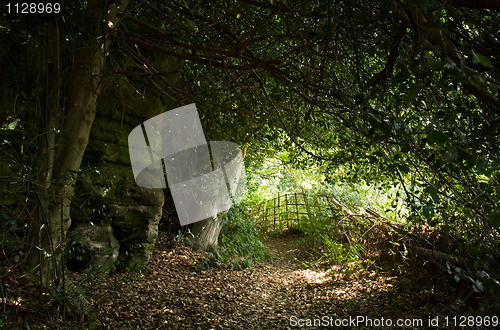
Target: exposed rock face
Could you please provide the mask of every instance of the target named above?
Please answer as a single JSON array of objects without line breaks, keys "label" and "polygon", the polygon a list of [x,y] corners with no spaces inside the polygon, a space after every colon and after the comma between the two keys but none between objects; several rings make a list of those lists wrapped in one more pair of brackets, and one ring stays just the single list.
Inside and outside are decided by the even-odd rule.
[{"label": "exposed rock face", "polygon": [[[162,207],[164,203],[164,195],[162,189],[150,189],[137,186],[133,177],[128,147],[128,135],[133,128],[152,117],[177,106],[169,103],[153,86],[145,86],[139,82],[133,82],[135,89],[130,86],[130,80],[116,77],[103,92],[98,101],[96,115],[78,182],[71,215],[73,224],[70,230],[78,232],[83,227],[92,227],[91,223],[101,228],[112,228],[112,233],[106,237],[108,246],[114,246],[112,242],[115,238],[119,244],[119,255],[116,259],[111,248],[106,263],[113,263],[117,261],[118,270],[127,271],[141,270],[148,262],[153,250],[155,240],[158,234],[158,225],[162,216]],[[159,67],[167,72],[177,72],[180,64],[168,58],[160,59],[156,58]],[[91,237],[73,235],[76,244],[91,246],[105,244],[99,239],[95,240]],[[92,264],[105,260],[102,250],[98,251],[99,258],[88,261]],[[141,91],[143,97],[137,94],[137,90]],[[171,81],[175,80],[176,76],[172,74]],[[103,269],[110,269],[107,264]]]},{"label": "exposed rock face", "polygon": [[[106,271],[117,265],[119,269],[129,271],[141,269],[146,265],[152,252],[164,203],[164,195],[162,189],[148,189],[137,186],[133,177],[128,148],[128,135],[132,129],[146,120],[165,111],[179,106],[158,91],[156,87],[145,79],[135,79],[133,75],[126,78],[116,75],[109,75],[103,85],[97,104],[97,112],[75,190],[71,212],[72,224],[69,235],[70,256],[67,264],[81,270],[90,264]],[[7,47],[0,47],[0,68],[4,79],[0,79],[0,146],[4,152],[0,157],[0,225],[6,234],[0,237],[0,245],[17,250],[23,245],[22,237],[28,217],[24,210],[33,209],[33,205],[27,205],[27,194],[34,193],[27,188],[26,174],[22,170],[22,165],[37,163],[31,158],[35,153],[28,150],[36,147],[31,138],[25,139],[36,106],[31,100],[32,94],[17,89],[26,80],[32,80],[43,75],[33,71],[29,78],[20,68],[25,58],[12,56],[11,50],[16,49],[17,53],[24,53],[23,39],[13,41],[9,36],[0,35],[1,43]],[[175,84],[183,62],[164,56],[144,53],[152,64],[170,84]],[[120,63],[120,68],[127,73],[136,70],[135,64]],[[44,132],[28,132],[38,136]],[[15,156],[10,159],[7,154]]]},{"label": "exposed rock face", "polygon": [[69,247],[70,257],[67,264],[72,268],[82,270],[90,265],[97,270],[106,272],[114,268],[119,254],[119,244],[113,235],[113,230],[109,224],[94,225],[87,223],[80,223],[72,228],[71,236],[72,242]]},{"label": "exposed rock face", "polygon": [[[83,225],[87,226],[91,223],[112,228],[112,232],[109,238],[111,242],[115,237],[119,244],[119,258],[109,258],[110,263],[118,260],[118,269],[127,271],[140,270],[146,265],[152,252],[153,245],[158,233],[158,225],[162,215],[163,197],[163,190],[142,188],[136,185],[133,179],[131,167],[114,162],[107,156],[105,160],[94,162],[87,160],[81,169],[82,173],[77,187],[77,193],[72,210],[72,220],[76,229]],[[88,238],[83,235],[75,238],[76,242],[89,245],[84,241]],[[102,142],[99,140],[92,141],[96,144]],[[108,270],[112,268],[107,266],[102,268]]]}]

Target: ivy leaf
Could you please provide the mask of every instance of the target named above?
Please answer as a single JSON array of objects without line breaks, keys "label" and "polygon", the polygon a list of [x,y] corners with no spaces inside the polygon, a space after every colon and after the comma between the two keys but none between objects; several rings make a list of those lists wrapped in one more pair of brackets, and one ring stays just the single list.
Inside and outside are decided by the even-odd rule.
[{"label": "ivy leaf", "polygon": [[468,144],[468,140],[466,134],[461,131],[460,129],[456,128],[455,131],[457,134],[460,140],[463,144],[467,146]]},{"label": "ivy leaf", "polygon": [[436,188],[434,185],[430,185],[428,189],[429,193],[436,204],[440,202],[440,200],[437,189]]},{"label": "ivy leaf", "polygon": [[500,228],[500,213],[493,213],[488,216],[488,218],[490,221],[493,227],[498,228]]},{"label": "ivy leaf", "polygon": [[431,220],[433,218],[434,214],[434,209],[432,205],[425,205],[423,208],[423,216],[429,220]]},{"label": "ivy leaf", "polygon": [[458,153],[456,149],[454,147],[450,146],[451,147],[448,147],[445,153],[444,157],[445,161],[450,163],[454,162],[457,158],[458,157]]},{"label": "ivy leaf", "polygon": [[478,280],[476,280],[473,286],[473,289],[475,293],[480,292],[484,290],[484,287],[482,283]]},{"label": "ivy leaf", "polygon": [[406,104],[410,104],[418,95],[421,89],[421,85],[420,83],[416,83],[412,85],[406,93],[403,99],[405,103]]},{"label": "ivy leaf", "polygon": [[428,135],[428,141],[429,143],[444,144],[448,139],[448,137],[443,133],[439,131],[434,130],[429,134]]},{"label": "ivy leaf", "polygon": [[495,68],[491,68],[493,69],[487,71],[490,76],[498,82],[500,82],[500,69]]},{"label": "ivy leaf", "polygon": [[494,68],[491,62],[488,58],[483,55],[476,53],[473,50],[472,53],[472,60],[473,64],[478,64],[482,65],[482,66],[490,69]]},{"label": "ivy leaf", "polygon": [[7,128],[10,130],[14,130],[18,125],[19,124],[19,120],[15,120],[9,123]]}]

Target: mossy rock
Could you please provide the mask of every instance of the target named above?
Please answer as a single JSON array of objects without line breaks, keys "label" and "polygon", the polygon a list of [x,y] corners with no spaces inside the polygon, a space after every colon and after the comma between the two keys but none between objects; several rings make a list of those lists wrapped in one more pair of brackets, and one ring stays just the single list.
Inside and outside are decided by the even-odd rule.
[{"label": "mossy rock", "polygon": [[140,124],[140,118],[134,118],[134,125],[127,124],[127,123],[120,120],[111,120],[111,119],[98,116],[97,115],[94,121],[92,127],[89,137],[89,146],[94,144],[94,140],[106,141],[113,144],[126,147],[128,146],[128,136],[131,130],[136,126],[135,123]]},{"label": "mossy rock", "polygon": [[124,146],[116,145],[110,142],[99,140],[94,139],[90,145],[87,148],[85,156],[86,161],[92,162],[105,161],[111,163],[113,163],[130,166],[131,162],[128,147]]},{"label": "mossy rock", "polygon": [[73,227],[69,236],[70,240],[68,247],[68,268],[75,270],[83,270],[89,267],[98,272],[108,272],[115,268],[119,252],[119,244],[113,234],[113,231],[110,225],[94,225],[81,223]]},{"label": "mossy rock", "polygon": [[118,257],[118,271],[128,272],[139,271],[144,269],[149,261],[154,249],[154,243],[134,243],[136,244],[122,245],[120,249],[120,253]]},{"label": "mossy rock", "polygon": [[73,202],[76,208],[89,207],[93,208],[105,205],[118,205],[133,206],[137,205],[154,206],[162,206],[164,202],[163,189],[154,189],[141,187],[134,184],[127,184],[121,183],[108,186],[94,185],[88,184],[84,185],[80,183],[76,185],[76,192]]},{"label": "mossy rock", "polygon": [[117,239],[122,243],[127,243],[154,242],[158,234],[158,226],[162,213],[162,208],[155,206],[118,206],[114,205],[110,206],[113,212],[112,217],[112,223]]},{"label": "mossy rock", "polygon": [[126,205],[133,206],[137,205],[152,206],[162,207],[164,203],[164,193],[162,189],[156,189],[146,188],[135,185],[124,185],[120,187],[115,186],[112,192],[115,199],[115,205]]},{"label": "mossy rock", "polygon": [[100,162],[88,162],[82,163],[80,176],[78,180],[84,184],[93,185],[104,186],[108,187],[118,183],[124,183],[135,184],[135,180],[133,176],[132,167],[128,165],[117,164],[104,161]]}]

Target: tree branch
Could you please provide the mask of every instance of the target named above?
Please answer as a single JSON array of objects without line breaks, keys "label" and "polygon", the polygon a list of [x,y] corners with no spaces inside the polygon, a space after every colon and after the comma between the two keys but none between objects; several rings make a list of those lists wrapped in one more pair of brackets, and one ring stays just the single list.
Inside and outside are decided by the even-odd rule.
[{"label": "tree branch", "polygon": [[398,49],[404,35],[405,35],[406,30],[402,25],[397,31],[396,35],[391,44],[389,56],[388,56],[386,65],[382,71],[374,75],[367,83],[365,87],[367,89],[376,85],[382,80],[386,78],[393,70],[395,64],[398,57]]}]

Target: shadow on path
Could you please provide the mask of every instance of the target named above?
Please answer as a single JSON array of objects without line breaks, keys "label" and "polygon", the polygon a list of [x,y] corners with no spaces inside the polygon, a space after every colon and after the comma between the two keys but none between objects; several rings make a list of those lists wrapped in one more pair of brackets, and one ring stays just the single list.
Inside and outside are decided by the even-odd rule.
[{"label": "shadow on path", "polygon": [[241,270],[234,270],[214,268],[203,269],[205,254],[183,245],[168,243],[161,237],[146,272],[139,274],[117,274],[105,278],[92,289],[97,307],[97,316],[102,329],[134,328],[215,329],[223,328],[236,329],[285,329],[294,325],[295,320],[316,319],[327,320],[343,319],[360,315],[373,318],[420,318],[425,322],[438,311],[444,312],[442,303],[429,304],[429,292],[409,288],[404,281],[384,273],[370,272],[360,272],[351,277],[341,276],[341,268],[320,271],[308,268],[305,262],[308,256],[299,243],[300,235],[294,234],[288,236],[270,239],[264,243],[273,259],[256,266]]}]

